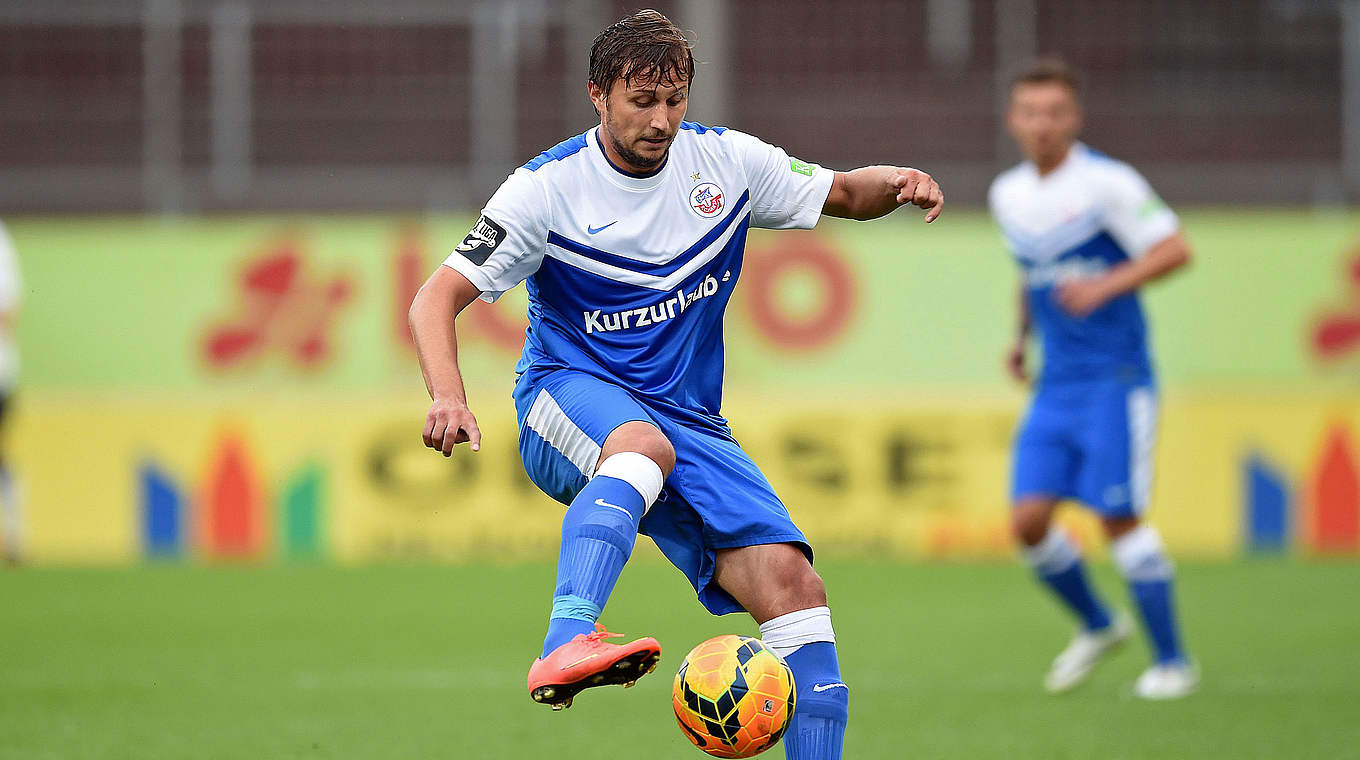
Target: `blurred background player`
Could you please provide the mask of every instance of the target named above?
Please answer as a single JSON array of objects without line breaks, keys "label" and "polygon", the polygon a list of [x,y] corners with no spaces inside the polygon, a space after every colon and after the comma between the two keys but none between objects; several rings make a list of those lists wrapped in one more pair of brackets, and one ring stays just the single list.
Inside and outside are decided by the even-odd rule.
[{"label": "blurred background player", "polygon": [[4,423],[18,374],[18,353],[14,330],[21,298],[21,280],[17,257],[12,240],[4,225],[0,222],[0,549],[7,564],[17,565],[22,559],[23,521],[20,488],[8,457],[4,439],[5,427]]},{"label": "blurred background player", "polygon": [[423,286],[409,314],[431,404],[424,430],[425,444],[448,455],[458,442],[480,448],[480,431],[468,405],[457,361],[454,317],[479,296],[488,302],[527,280],[530,323],[514,395],[520,427],[520,452],[528,475],[544,492],[569,506],[563,522],[557,581],[544,649],[527,676],[532,698],[560,710],[583,688],[633,681],[653,668],[661,652],[654,638],[613,645],[598,619],[641,530],[689,577],[705,607],[716,615],[747,610],[760,626],[763,641],[788,661],[798,685],[797,708],[784,740],[788,758],[839,758],[848,714],[848,688],[842,683],[824,584],[812,567],[810,546],[759,469],[736,443],[720,410],[723,370],[723,315],[741,268],[747,227],[812,228],[823,213],[854,219],[877,218],[906,203],[929,209],[925,221],[936,219],[944,202],[937,183],[919,171],[882,166],[838,173],[791,158],[784,151],[738,131],[684,122],[694,65],[689,41],[665,16],[644,9],[604,29],[591,48],[588,93],[601,121],[599,125],[552,148],[514,172],[488,202],[472,231]]},{"label": "blurred background player", "polygon": [[1014,80],[1005,120],[1026,161],[998,176],[989,192],[990,209],[1021,269],[1018,334],[1006,360],[1010,373],[1027,381],[1026,351],[1032,325],[1042,337],[1044,363],[1030,408],[1015,439],[1012,482],[1013,530],[1037,575],[1081,621],[1082,629],[1054,661],[1044,683],[1049,692],[1063,692],[1080,684],[1099,660],[1130,635],[1131,624],[1102,601],[1091,587],[1078,550],[1064,531],[1051,525],[1057,503],[1075,498],[1100,516],[1118,570],[1126,579],[1152,645],[1156,662],[1137,679],[1133,691],[1142,698],[1159,699],[1182,697],[1194,690],[1198,678],[1181,645],[1172,595],[1172,568],[1157,530],[1142,520],[1148,501],[1157,400],[1155,379],[1137,289],[1187,264],[1190,255],[1177,218],[1135,170],[1076,141],[1082,122],[1076,76],[1062,61],[1041,60]]}]

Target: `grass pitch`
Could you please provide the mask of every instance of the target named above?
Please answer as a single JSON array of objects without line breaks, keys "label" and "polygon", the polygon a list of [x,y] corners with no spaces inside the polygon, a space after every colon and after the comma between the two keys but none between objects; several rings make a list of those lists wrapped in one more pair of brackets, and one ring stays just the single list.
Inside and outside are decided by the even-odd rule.
[{"label": "grass pitch", "polygon": [[[523,677],[539,646],[552,584],[551,566],[210,567],[156,566],[127,570],[28,570],[0,573],[0,758],[554,758],[701,758],[676,728],[669,706],[670,678],[688,648],[712,634],[756,631],[745,616],[713,618],[702,611],[682,577],[667,565],[645,558],[629,567],[604,619],[617,631],[658,637],[665,649],[661,669],[627,691],[615,687],[584,693],[570,710],[556,714],[528,700]],[[1201,693],[1180,703],[1147,704],[1128,696],[1129,685],[1147,661],[1142,641],[1125,649],[1078,691],[1057,699],[1040,693],[1040,675],[1069,633],[1068,623],[1019,566],[854,562],[818,563],[831,592],[845,678],[853,692],[846,758],[1360,758],[1360,564],[1277,561],[1181,566],[1179,591],[1189,644],[1205,674]],[[1123,603],[1126,595],[1107,567],[1096,572],[1108,597]]]}]

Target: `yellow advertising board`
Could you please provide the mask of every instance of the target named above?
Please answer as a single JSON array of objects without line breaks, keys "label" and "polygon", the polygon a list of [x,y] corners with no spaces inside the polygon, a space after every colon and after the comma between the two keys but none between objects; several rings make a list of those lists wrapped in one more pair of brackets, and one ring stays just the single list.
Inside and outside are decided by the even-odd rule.
[{"label": "yellow advertising board", "polygon": [[[28,556],[36,562],[117,562],[149,557],[342,559],[548,556],[556,540],[561,509],[532,488],[519,465],[508,394],[525,324],[523,288],[492,305],[477,303],[460,319],[460,351],[471,398],[488,434],[486,450],[445,460],[422,449],[418,435],[425,404],[404,314],[417,287],[466,231],[469,218],[261,217],[191,219],[19,219],[10,224],[25,274],[25,301],[17,329],[23,366],[5,451],[25,485]],[[1004,379],[999,359],[1013,329],[1014,267],[985,214],[958,210],[928,227],[901,215],[867,224],[826,220],[810,233],[754,231],[726,319],[726,416],[822,553],[869,551],[902,556],[1002,556],[1009,552],[1006,499],[1011,437],[1025,397]],[[1360,552],[1360,492],[1352,437],[1360,416],[1355,372],[1360,363],[1360,215],[1189,211],[1182,217],[1197,258],[1191,271],[1148,289],[1146,300],[1163,399],[1153,517],[1178,553],[1214,556],[1250,551]],[[1096,523],[1074,512],[1073,528],[1086,543],[1100,543]]]},{"label": "yellow advertising board", "polygon": [[[29,485],[28,544],[34,562],[122,562],[144,557],[244,560],[336,558],[343,561],[547,557],[555,551],[562,507],[535,490],[522,471],[509,403],[488,403],[481,416],[486,446],[475,455],[463,447],[449,460],[422,447],[423,402],[418,396],[389,400],[358,396],[298,401],[261,399],[211,406],[192,401],[112,399],[73,405],[59,396],[28,398],[14,420],[15,464]],[[1006,500],[1010,440],[1021,400],[1005,395],[992,398],[955,396],[868,405],[733,399],[733,428],[820,552],[919,557],[997,557],[1009,555]],[[1353,431],[1360,430],[1360,396],[1320,400],[1296,396],[1233,398],[1172,395],[1164,403],[1152,514],[1174,552],[1187,556],[1224,556],[1255,548],[1354,553],[1360,507]],[[1094,522],[1072,509],[1069,521],[1083,543],[1100,544]]]}]

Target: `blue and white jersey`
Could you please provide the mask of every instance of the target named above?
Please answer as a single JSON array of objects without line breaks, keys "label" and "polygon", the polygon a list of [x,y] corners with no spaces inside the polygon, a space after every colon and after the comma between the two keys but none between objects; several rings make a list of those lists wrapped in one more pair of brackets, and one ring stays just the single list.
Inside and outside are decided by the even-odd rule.
[{"label": "blue and white jersey", "polygon": [[1120,295],[1082,319],[1065,312],[1056,300],[1056,286],[1066,281],[1096,277],[1121,262],[1137,258],[1178,230],[1179,221],[1134,168],[1077,143],[1057,169],[1042,177],[1033,163],[1027,161],[999,175],[989,190],[989,207],[1022,271],[1032,320],[1041,334],[1044,360],[1041,382],[1054,383],[1117,377],[1132,381],[1153,378],[1144,318],[1136,292]]},{"label": "blue and white jersey", "polygon": [[685,122],[672,144],[665,165],[646,177],[619,170],[607,160],[595,128],[553,147],[514,172],[487,203],[476,226],[444,263],[466,276],[489,302],[525,280],[529,297],[529,329],[517,373],[568,367],[594,374],[647,399],[719,424],[724,358],[722,316],[741,271],[747,227],[812,229],[820,217],[835,172],[794,159],[780,149],[741,132]]}]

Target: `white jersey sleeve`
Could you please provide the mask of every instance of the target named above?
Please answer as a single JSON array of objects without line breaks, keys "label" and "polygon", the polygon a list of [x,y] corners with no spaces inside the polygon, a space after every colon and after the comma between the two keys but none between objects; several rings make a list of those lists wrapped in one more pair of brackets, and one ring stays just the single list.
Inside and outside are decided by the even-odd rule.
[{"label": "white jersey sleeve", "polygon": [[1156,194],[1146,180],[1133,168],[1125,164],[1112,162],[1102,173],[1100,200],[1104,226],[1130,258],[1139,259],[1151,248],[1180,229],[1178,217]]},{"label": "white jersey sleeve", "polygon": [[484,207],[477,223],[443,263],[462,274],[481,291],[481,300],[492,302],[536,272],[543,258],[548,228],[548,210],[545,196],[529,170],[520,167],[505,181]]},{"label": "white jersey sleeve", "polygon": [[753,227],[776,229],[812,229],[819,220],[834,177],[834,171],[792,157],[781,148],[766,143],[751,135],[728,129],[726,134],[734,146],[737,157],[746,175],[750,192]]}]

